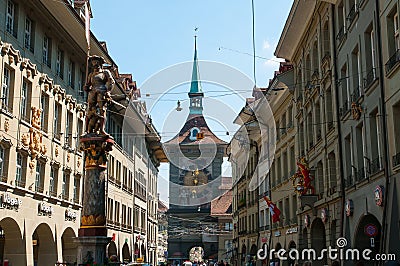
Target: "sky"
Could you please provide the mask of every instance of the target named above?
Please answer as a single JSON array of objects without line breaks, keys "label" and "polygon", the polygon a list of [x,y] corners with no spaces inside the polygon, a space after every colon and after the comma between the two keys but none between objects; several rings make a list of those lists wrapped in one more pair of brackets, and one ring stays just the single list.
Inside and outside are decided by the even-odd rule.
[{"label": "sky", "polygon": [[[238,70],[254,82],[252,31],[252,0],[204,0],[200,1],[182,0],[169,1],[161,0],[136,1],[128,0],[109,1],[93,0],[91,4],[92,11],[91,30],[98,40],[107,42],[108,51],[118,66],[120,73],[131,73],[141,89],[142,98],[146,103],[155,125],[162,137],[162,142],[170,139],[179,131],[185,120],[188,111],[187,94],[191,85],[187,83],[171,88],[152,88],[149,81],[159,76],[160,71],[180,63],[193,61],[194,47],[194,35],[197,35],[197,47],[199,60],[219,62]],[[291,0],[270,1],[266,0],[254,0],[255,30],[255,54],[260,58],[256,58],[256,86],[265,88],[280,64],[273,54],[292,4]],[[236,128],[232,121],[243,106],[246,97],[251,97],[252,85],[245,88],[235,88],[235,94],[228,88],[204,82],[202,86],[207,100],[203,104],[208,113],[208,124],[218,137],[228,142]],[[161,200],[168,202],[168,165],[163,164],[160,168],[159,179],[159,191]],[[175,111],[177,99],[181,101],[183,110],[179,112]],[[229,175],[229,164],[225,162],[222,169]],[[224,111],[225,116],[221,118],[221,109],[230,111]],[[185,72],[189,78],[192,70]],[[202,77],[202,67],[200,63],[199,70]],[[161,96],[160,90],[167,92]]]}]

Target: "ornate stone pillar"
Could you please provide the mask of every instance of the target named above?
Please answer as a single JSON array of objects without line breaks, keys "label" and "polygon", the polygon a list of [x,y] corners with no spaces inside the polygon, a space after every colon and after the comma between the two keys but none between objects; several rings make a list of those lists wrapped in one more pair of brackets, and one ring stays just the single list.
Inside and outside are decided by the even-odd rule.
[{"label": "ornate stone pillar", "polygon": [[106,245],[110,242],[111,238],[107,237],[106,220],[106,201],[105,197],[107,162],[107,156],[109,151],[111,151],[114,141],[112,137],[103,131],[106,117],[106,110],[110,100],[109,92],[114,81],[109,70],[103,70],[102,66],[104,59],[97,56],[91,56],[88,64],[92,64],[93,70],[88,76],[88,80],[85,89],[88,93],[88,104],[85,135],[80,136],[80,149],[84,152],[85,160],[84,188],[83,189],[83,207],[81,219],[81,226],[76,240],[78,244],[78,264],[86,264],[95,263],[99,265],[104,265],[106,257]]}]

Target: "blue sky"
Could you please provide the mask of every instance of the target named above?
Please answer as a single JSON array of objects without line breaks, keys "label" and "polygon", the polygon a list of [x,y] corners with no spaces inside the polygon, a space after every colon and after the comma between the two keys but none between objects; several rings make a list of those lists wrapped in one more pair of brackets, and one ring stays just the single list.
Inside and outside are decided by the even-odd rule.
[{"label": "blue sky", "polygon": [[[179,63],[193,60],[194,37],[194,28],[198,26],[198,52],[199,60],[207,60],[221,62],[237,69],[253,79],[253,58],[245,53],[252,54],[252,19],[251,0],[244,1],[212,0],[192,1],[188,0],[172,1],[155,0],[143,1],[120,0],[116,1],[91,1],[93,16],[91,23],[91,30],[99,40],[106,41],[109,52],[118,66],[120,73],[132,73],[139,87],[150,77],[161,70]],[[273,60],[256,59],[256,72],[257,86],[265,87],[278,66],[277,60],[272,56],[293,1],[286,0],[274,1],[254,0],[255,16],[256,55]],[[168,110],[173,109],[176,105],[175,99],[183,100],[187,98],[184,85],[175,90],[181,93],[167,95],[168,100],[160,101],[156,107],[152,109],[151,114],[156,127],[163,137],[163,142],[174,135],[170,128],[174,128],[178,131],[185,118],[186,113],[179,114],[180,120],[168,125],[168,132],[165,128],[164,119],[161,114]],[[220,96],[225,89],[203,84],[204,93],[211,98],[216,97],[229,105],[235,113],[239,112],[244,103],[244,98],[251,97],[251,87],[241,89],[240,94]],[[223,126],[210,122],[211,128],[216,131],[218,136],[229,141],[229,137],[224,132],[229,125]],[[164,164],[160,169],[159,187],[167,187],[168,168]],[[169,201],[166,189],[160,189],[161,200]],[[150,88],[147,92],[142,90],[142,98],[146,101],[146,94],[152,97],[152,92]],[[218,93],[206,92],[220,90]],[[234,115],[227,120],[233,121]],[[183,109],[188,105],[183,104]]]}]

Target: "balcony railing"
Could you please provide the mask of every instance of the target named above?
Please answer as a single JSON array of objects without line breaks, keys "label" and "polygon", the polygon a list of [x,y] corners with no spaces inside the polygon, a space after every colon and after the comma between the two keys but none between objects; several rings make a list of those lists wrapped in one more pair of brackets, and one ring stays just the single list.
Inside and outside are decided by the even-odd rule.
[{"label": "balcony railing", "polygon": [[374,68],[372,68],[367,74],[365,78],[364,79],[364,88],[367,89],[369,88],[376,79],[376,69]]},{"label": "balcony railing", "polygon": [[1,104],[1,109],[4,110],[9,113],[12,113],[13,109],[12,111],[12,107],[7,104],[3,102]]},{"label": "balcony railing", "polygon": [[354,172],[356,180],[358,181],[356,182],[360,182],[366,179],[367,178],[367,174],[364,167],[361,168],[357,170],[355,168],[355,172]]},{"label": "balcony railing", "polygon": [[340,107],[339,111],[339,115],[342,117],[346,115],[350,110],[350,108],[349,101],[347,100],[345,100],[343,105],[344,106]]},{"label": "balcony railing", "polygon": [[400,60],[400,50],[398,49],[389,59],[385,65],[385,69],[386,75],[391,72]]},{"label": "balcony railing", "polygon": [[392,159],[393,159],[393,167],[395,167],[399,165],[400,165],[400,152],[398,153],[395,155],[394,155]]},{"label": "balcony railing", "polygon": [[353,186],[354,184],[353,177],[354,176],[350,175],[345,179],[345,187],[348,188]]},{"label": "balcony railing", "polygon": [[369,174],[371,174],[371,175],[375,174],[381,170],[382,170],[382,166],[381,161],[382,161],[380,157],[377,158],[369,162]]},{"label": "balcony railing", "polygon": [[350,10],[347,16],[347,20],[349,21],[349,26],[351,26],[351,25],[355,19],[357,14],[357,7],[355,3],[350,9]]},{"label": "balcony railing", "polygon": [[8,179],[8,176],[1,176],[1,180],[0,178],[1,182],[7,183]]},{"label": "balcony railing", "polygon": [[50,192],[50,196],[55,197],[57,197],[57,192],[55,191],[50,191],[49,194]]},{"label": "balcony railing", "polygon": [[336,40],[337,40],[340,45],[344,39],[346,35],[345,28],[345,26],[342,26],[339,30],[337,36],[336,35]]},{"label": "balcony railing", "polygon": [[25,185],[25,182],[21,180],[15,180],[15,185],[19,187],[23,187],[24,189]]},{"label": "balcony railing", "polygon": [[35,191],[39,193],[43,193],[44,189],[42,186],[35,186]]},{"label": "balcony railing", "polygon": [[63,194],[62,197],[63,200],[68,201],[69,201],[69,199],[68,194]]},{"label": "balcony railing", "polygon": [[353,102],[357,102],[360,98],[362,96],[360,88],[360,86],[356,86],[355,90],[354,88],[352,95],[351,93],[351,101]]},{"label": "balcony railing", "polygon": [[79,204],[80,203],[79,198],[74,198],[74,200],[73,200],[75,204]]}]

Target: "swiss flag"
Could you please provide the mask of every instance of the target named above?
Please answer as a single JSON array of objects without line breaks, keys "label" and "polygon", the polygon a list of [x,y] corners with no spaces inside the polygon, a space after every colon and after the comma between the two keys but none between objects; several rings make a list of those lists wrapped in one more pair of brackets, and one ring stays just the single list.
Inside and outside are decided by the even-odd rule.
[{"label": "swiss flag", "polygon": [[280,221],[280,216],[281,212],[275,204],[266,196],[264,196],[264,198],[269,208],[271,216],[272,216],[272,222],[275,223],[279,221]]}]

